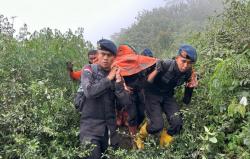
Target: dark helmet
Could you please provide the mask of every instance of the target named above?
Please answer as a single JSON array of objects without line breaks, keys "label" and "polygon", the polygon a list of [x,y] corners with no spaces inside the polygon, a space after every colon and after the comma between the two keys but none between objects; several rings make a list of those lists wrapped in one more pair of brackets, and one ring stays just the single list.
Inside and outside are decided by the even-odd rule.
[{"label": "dark helmet", "polygon": [[98,49],[108,51],[112,53],[114,55],[116,55],[117,51],[117,47],[116,46],[112,41],[106,39],[102,39],[98,41],[97,44]]},{"label": "dark helmet", "polygon": [[88,53],[88,55],[95,55],[97,52],[97,50],[89,50]]},{"label": "dark helmet", "polygon": [[149,49],[147,48],[143,50],[141,54],[142,55],[146,56],[153,57],[153,52]]},{"label": "dark helmet", "polygon": [[195,63],[197,60],[197,53],[195,47],[194,49],[191,45],[183,44],[185,45],[181,45],[178,51],[177,55],[179,55],[183,52],[181,51],[185,51],[186,52],[188,57],[191,61],[191,62]]}]

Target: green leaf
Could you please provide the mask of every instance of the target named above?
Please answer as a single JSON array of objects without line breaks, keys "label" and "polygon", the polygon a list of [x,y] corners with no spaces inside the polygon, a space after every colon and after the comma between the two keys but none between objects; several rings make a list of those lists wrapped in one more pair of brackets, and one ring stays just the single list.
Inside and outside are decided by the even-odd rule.
[{"label": "green leaf", "polygon": [[238,105],[237,110],[237,112],[241,114],[242,117],[244,117],[246,112],[246,110],[245,106],[241,105]]},{"label": "green leaf", "polygon": [[244,139],[243,141],[244,145],[250,146],[250,140],[248,139]]},{"label": "green leaf", "polygon": [[235,111],[234,112],[235,108],[235,104],[232,102],[228,107],[228,115],[232,117],[233,116]]},{"label": "green leaf", "polygon": [[209,138],[209,141],[213,143],[217,143],[217,141],[216,137],[211,137],[213,138]]},{"label": "green leaf", "polygon": [[240,104],[236,104],[236,100],[234,98],[231,103],[228,107],[228,115],[232,117],[238,113],[243,117],[245,116],[246,111],[246,107],[245,106]]},{"label": "green leaf", "polygon": [[209,133],[209,129],[205,126],[204,125],[205,132]]}]

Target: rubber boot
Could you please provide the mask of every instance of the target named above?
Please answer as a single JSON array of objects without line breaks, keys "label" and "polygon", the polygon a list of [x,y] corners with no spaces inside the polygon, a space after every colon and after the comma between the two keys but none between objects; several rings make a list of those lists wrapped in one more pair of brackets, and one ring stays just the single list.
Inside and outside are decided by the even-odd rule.
[{"label": "rubber boot", "polygon": [[145,122],[140,129],[139,133],[136,135],[135,142],[138,149],[144,149],[144,141],[148,135],[148,133],[146,129],[147,127],[147,122]]},{"label": "rubber boot", "polygon": [[167,133],[166,129],[164,128],[161,133],[160,138],[160,145],[162,148],[167,147],[172,143],[173,139],[173,137]]}]

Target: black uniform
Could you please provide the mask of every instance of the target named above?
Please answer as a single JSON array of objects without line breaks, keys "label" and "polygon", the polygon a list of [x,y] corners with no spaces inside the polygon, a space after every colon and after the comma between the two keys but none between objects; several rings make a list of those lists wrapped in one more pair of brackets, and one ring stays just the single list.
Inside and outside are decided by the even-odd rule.
[{"label": "black uniform", "polygon": [[96,146],[92,152],[90,158],[100,158],[101,154],[107,149],[109,139],[111,139],[111,145],[113,146],[117,145],[116,133],[115,110],[115,100],[117,100],[124,105],[128,105],[130,101],[128,95],[125,91],[122,83],[117,83],[114,81],[110,81],[107,77],[109,72],[104,70],[96,64],[92,64],[84,66],[83,72],[81,78],[81,86],[86,97],[83,108],[82,108],[80,124],[80,139],[82,143],[90,142]]},{"label": "black uniform", "polygon": [[147,131],[152,134],[157,133],[162,130],[164,126],[164,122],[162,114],[163,111],[165,113],[170,126],[167,131],[168,134],[173,135],[179,133],[182,127],[183,123],[179,110],[180,110],[179,106],[178,106],[174,97],[174,91],[175,87],[179,86],[188,81],[191,76],[192,70],[190,69],[183,73],[179,71],[177,64],[174,60],[168,60],[164,62],[164,66],[163,71],[158,74],[155,78],[153,83],[148,83],[145,87],[145,97],[146,101],[145,104],[147,117],[149,118],[149,122],[147,127]]}]

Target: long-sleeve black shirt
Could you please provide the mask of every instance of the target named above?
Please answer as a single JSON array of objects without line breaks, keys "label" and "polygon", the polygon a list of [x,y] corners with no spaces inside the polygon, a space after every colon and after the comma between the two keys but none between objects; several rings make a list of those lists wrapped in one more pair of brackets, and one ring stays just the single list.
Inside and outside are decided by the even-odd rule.
[{"label": "long-sleeve black shirt", "polygon": [[116,128],[115,119],[115,103],[117,99],[121,104],[126,105],[130,104],[129,95],[124,89],[123,83],[117,83],[114,81],[110,81],[107,77],[110,71],[106,71],[99,66],[100,65],[92,64],[90,65],[86,65],[83,70],[81,78],[81,86],[86,97],[86,100],[83,107],[81,115],[81,124],[83,124],[84,130],[84,134],[90,135],[103,136],[105,132],[106,127],[112,132],[114,132]]}]

